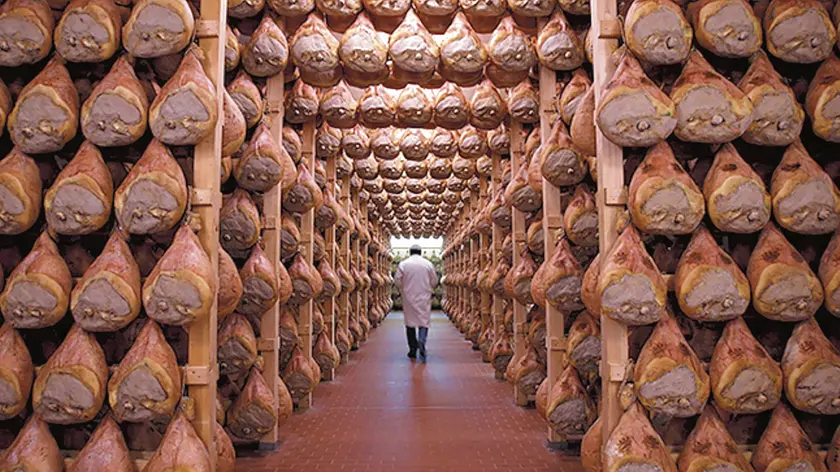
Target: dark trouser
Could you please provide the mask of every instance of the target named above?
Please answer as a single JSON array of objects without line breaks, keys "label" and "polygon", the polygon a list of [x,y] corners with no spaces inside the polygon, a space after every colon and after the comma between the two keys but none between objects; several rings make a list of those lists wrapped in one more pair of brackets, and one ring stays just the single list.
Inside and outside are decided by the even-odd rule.
[{"label": "dark trouser", "polygon": [[419,327],[419,341],[418,343],[417,331],[415,327],[406,327],[406,331],[410,354],[416,354],[419,345],[425,345],[426,340],[428,335],[428,327]]}]

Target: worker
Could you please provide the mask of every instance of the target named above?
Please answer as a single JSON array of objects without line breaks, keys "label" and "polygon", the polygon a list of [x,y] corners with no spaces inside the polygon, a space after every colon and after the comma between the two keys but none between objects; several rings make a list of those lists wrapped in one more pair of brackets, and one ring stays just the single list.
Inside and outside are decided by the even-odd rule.
[{"label": "worker", "polygon": [[[409,257],[400,263],[397,270],[394,283],[402,295],[402,302],[404,313],[404,319],[409,348],[408,357],[415,360],[419,354],[421,362],[426,360],[426,343],[431,317],[431,293],[438,283],[438,278],[433,264],[428,260],[422,257],[422,248],[417,244],[410,246]],[[417,328],[419,328],[419,340],[417,334]]]}]

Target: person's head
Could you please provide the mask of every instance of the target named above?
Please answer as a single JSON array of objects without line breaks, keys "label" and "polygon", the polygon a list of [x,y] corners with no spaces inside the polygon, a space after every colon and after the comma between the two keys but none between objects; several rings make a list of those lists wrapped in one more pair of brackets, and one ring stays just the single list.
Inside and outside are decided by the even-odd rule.
[{"label": "person's head", "polygon": [[422,254],[422,250],[420,246],[416,244],[410,247],[409,254],[412,255],[420,255]]}]

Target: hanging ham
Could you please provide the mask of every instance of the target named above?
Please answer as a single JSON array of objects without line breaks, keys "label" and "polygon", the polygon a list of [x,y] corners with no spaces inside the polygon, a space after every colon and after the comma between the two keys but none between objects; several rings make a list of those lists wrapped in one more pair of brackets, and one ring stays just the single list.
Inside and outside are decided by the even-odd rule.
[{"label": "hanging ham", "polygon": [[[243,293],[237,311],[250,317],[258,317],[272,307],[278,300],[280,293],[279,283],[283,278],[278,278],[275,268],[259,244],[255,244],[249,257],[239,273],[243,286]],[[282,268],[282,263],[277,265]]]},{"label": "hanging ham", "polygon": [[106,415],[101,421],[81,451],[67,468],[67,472],[84,472],[96,470],[105,470],[117,472],[135,472],[135,468],[122,432],[112,416]]},{"label": "hanging ham", "polygon": [[219,323],[227,316],[233,313],[239,304],[243,294],[243,284],[236,266],[230,255],[219,244],[218,249],[218,255],[219,265],[218,272],[219,284],[217,296],[217,319]]},{"label": "hanging ham", "polygon": [[[412,83],[422,83],[430,79],[439,63],[440,53],[437,43],[416,15],[413,10],[408,10],[406,17],[390,36],[388,51],[388,55],[393,64],[393,74],[397,79]],[[410,6],[407,0],[406,5]]]},{"label": "hanging ham", "polygon": [[[114,64],[109,72],[96,86],[81,107],[81,128],[84,136],[94,144],[101,147],[129,146],[145,135],[147,127],[149,103],[147,95],[126,56],[122,56]],[[105,2],[110,0],[90,0]]]},{"label": "hanging ham", "polygon": [[497,87],[510,87],[520,82],[527,77],[528,70],[538,62],[537,54],[534,48],[533,40],[517,26],[512,16],[505,16],[494,31],[487,46],[489,62],[484,73]]},{"label": "hanging ham", "polygon": [[362,11],[343,35],[340,42],[338,53],[348,83],[357,87],[363,87],[383,83],[389,72],[386,62],[388,57],[388,45],[380,39],[367,13]]},{"label": "hanging ham", "polygon": [[234,154],[239,151],[245,140],[247,129],[245,119],[238,106],[232,99],[226,90],[223,90],[223,104],[224,118],[222,136],[222,149],[221,151],[223,156],[229,156]]},{"label": "hanging ham", "polygon": [[571,200],[566,208],[563,217],[563,227],[567,238],[576,246],[590,247],[594,247],[598,245],[598,218],[596,200],[586,184],[579,184],[576,188]]},{"label": "hanging ham", "polygon": [[174,411],[180,399],[182,390],[182,376],[174,352],[164,337],[158,325],[152,320],[147,320],[130,349],[111,376],[108,385],[108,396],[109,404],[118,422],[140,423],[170,416]]},{"label": "hanging ham", "polygon": [[226,423],[229,431],[234,438],[247,441],[256,441],[273,429],[278,421],[277,400],[263,377],[257,369],[252,368],[245,387],[228,411]]},{"label": "hanging ham", "polygon": [[323,194],[315,182],[306,164],[301,163],[298,167],[297,180],[294,186],[287,192],[283,196],[282,203],[285,210],[295,213],[304,213],[310,210],[323,206]]},{"label": "hanging ham", "polygon": [[88,141],[84,141],[74,157],[62,170],[44,196],[45,217],[50,228],[60,234],[77,236],[91,233],[103,227],[110,217],[114,191],[112,176],[102,157],[101,152]]},{"label": "hanging ham", "polygon": [[225,317],[221,323],[217,334],[218,344],[217,356],[219,364],[219,373],[233,378],[237,378],[248,372],[257,360],[257,339],[253,328],[248,320],[242,314],[234,313]]},{"label": "hanging ham", "polygon": [[321,373],[317,364],[306,359],[300,347],[295,347],[290,360],[283,373],[283,379],[294,402],[297,403],[310,394],[320,381]]},{"label": "hanging ham", "polygon": [[261,120],[263,115],[263,100],[261,94],[249,75],[244,71],[240,71],[226,89],[231,98],[238,106],[246,122],[247,128],[252,128],[258,124]]},{"label": "hanging ham", "polygon": [[180,410],[169,424],[158,448],[145,467],[142,472],[165,472],[177,470],[188,470],[192,472],[212,472],[211,464],[207,449],[191,423]]},{"label": "hanging ham", "polygon": [[6,322],[18,329],[35,329],[53,326],[63,318],[68,308],[72,281],[69,269],[59,253],[57,247],[47,232],[43,232],[38,238],[29,253],[15,268],[7,279],[4,290],[0,296],[0,307]]},{"label": "hanging ham", "polygon": [[628,410],[624,412],[603,447],[602,458],[604,472],[618,472],[626,468],[630,465],[641,470],[655,470],[665,472],[676,472],[677,468],[666,447],[648,419],[644,409],[639,403],[633,403]]},{"label": "hanging ham", "polygon": [[[793,91],[774,68],[767,55],[762,50],[753,56],[751,65],[737,86],[744,92],[752,103],[754,108],[752,121],[743,137],[745,141],[754,144],[766,146],[785,146],[790,144],[799,137],[803,127],[805,114]],[[816,121],[812,116],[812,121]]]},{"label": "hanging ham", "polygon": [[570,125],[575,114],[586,92],[591,88],[592,84],[587,73],[584,69],[579,68],[574,71],[571,79],[560,94],[557,106],[564,124]]},{"label": "hanging ham", "polygon": [[423,127],[431,122],[433,113],[432,102],[427,92],[414,84],[409,84],[399,94],[396,105],[396,120],[399,125],[409,127]]},{"label": "hanging ham", "polygon": [[338,128],[347,129],[352,128],[356,125],[358,118],[357,102],[353,96],[346,82],[342,80],[335,86],[324,91],[320,100],[320,114],[329,125]]},{"label": "hanging ham", "polygon": [[[811,120],[814,133],[821,138],[831,142],[840,142],[840,129],[835,122],[838,115],[833,109],[840,84],[840,59],[832,53],[826,61],[822,63],[810,85],[806,96],[805,105],[808,115]],[[815,7],[823,8],[817,4]]]},{"label": "hanging ham", "polygon": [[751,462],[756,472],[766,472],[792,470],[811,470],[817,472],[826,472],[826,467],[824,462],[788,407],[780,403],[775,409],[768,424],[761,437],[751,458]]},{"label": "hanging ham", "polygon": [[469,23],[463,13],[458,13],[439,41],[440,49],[440,62],[438,70],[441,76],[448,81],[444,86],[450,83],[466,86],[476,85],[480,80],[488,57],[483,43]]},{"label": "hanging ham", "polygon": [[596,155],[595,134],[595,87],[590,87],[583,96],[573,118],[569,126],[569,134],[573,143],[584,153],[592,156]]},{"label": "hanging ham", "polygon": [[296,80],[290,90],[286,90],[284,106],[286,121],[292,124],[299,124],[313,121],[317,115],[320,103],[316,89],[302,80]]},{"label": "hanging ham", "polygon": [[583,274],[583,270],[574,256],[566,238],[561,238],[552,256],[542,264],[534,275],[530,287],[530,293],[535,303],[545,308],[547,303],[556,309],[565,312],[577,311],[583,308],[580,298],[581,281]]},{"label": "hanging ham", "polygon": [[247,250],[254,246],[259,240],[262,226],[259,212],[250,195],[244,189],[238,188],[226,200],[220,211],[219,218],[219,224],[221,236],[221,245],[226,251],[235,253]]},{"label": "hanging ham", "polygon": [[549,396],[550,400],[548,404],[546,417],[551,428],[562,437],[570,435],[578,436],[585,433],[598,416],[596,406],[589,397],[582,384],[574,367],[568,365],[560,375]]},{"label": "hanging ham", "polygon": [[139,314],[141,306],[141,287],[140,270],[128,245],[118,231],[113,231],[102,252],[85,272],[72,291],[70,302],[70,309],[77,324],[86,331],[95,332],[113,332],[128,326]]},{"label": "hanging ham", "polygon": [[581,442],[580,451],[582,466],[586,472],[603,472],[602,458],[603,436],[601,420],[600,416],[590,427],[584,436]]},{"label": "hanging ham", "polygon": [[831,342],[825,336],[818,323],[812,318],[797,324],[787,344],[781,364],[784,375],[786,397],[796,409],[818,415],[840,415],[840,354]]},{"label": "hanging ham", "polygon": [[707,406],[703,411],[698,421],[686,440],[685,446],[678,459],[679,471],[707,471],[724,469],[734,472],[753,472],[753,468],[738,448],[738,444],[732,438],[718,415],[711,406]]},{"label": "hanging ham", "polygon": [[263,121],[257,128],[241,155],[238,162],[233,171],[234,176],[240,186],[247,190],[265,192],[282,182],[285,188],[286,182],[296,172],[291,158],[276,142],[272,135],[269,123]]},{"label": "hanging ham", "polygon": [[761,178],[741,157],[732,143],[726,143],[717,153],[703,183],[703,192],[711,221],[720,230],[733,233],[752,233],[760,230],[767,224],[771,215],[771,198]]},{"label": "hanging ham", "polygon": [[105,398],[108,369],[103,351],[96,339],[76,325],[72,327],[65,339],[38,372],[32,390],[32,402],[34,411],[47,423],[70,424],[84,423],[92,420],[100,410]]},{"label": "hanging ham", "polygon": [[490,80],[484,80],[475,90],[470,100],[471,116],[470,123],[478,129],[487,130],[495,129],[501,124],[508,112],[507,105],[499,92]]},{"label": "hanging ham", "polygon": [[836,41],[836,31],[829,15],[822,3],[817,0],[772,0],[765,10],[763,24],[766,35],[767,50],[772,55],[786,62],[806,64],[820,62],[828,58]]},{"label": "hanging ham", "polygon": [[11,152],[0,161],[0,212],[0,234],[7,235],[16,235],[24,232],[32,227],[40,214],[41,204],[42,182],[39,169],[34,159],[23,153],[17,148],[13,148]]},{"label": "hanging ham", "polygon": [[34,372],[32,360],[23,339],[8,321],[0,327],[0,363],[3,367],[0,371],[0,389],[3,393],[0,403],[0,420],[10,419],[20,414],[27,405],[33,382]]},{"label": "hanging ham", "polygon": [[130,16],[123,27],[122,33],[123,45],[133,56],[144,58],[156,58],[178,53],[187,47],[192,39],[195,28],[195,20],[189,4],[184,0],[139,0],[133,5]]},{"label": "hanging ham", "polygon": [[665,140],[673,131],[677,124],[677,119],[675,105],[667,95],[648,78],[638,61],[630,53],[625,53],[612,79],[606,86],[601,95],[596,115],[599,127],[608,139],[620,147],[649,147]]},{"label": "hanging ham", "polygon": [[537,38],[536,47],[539,60],[541,64],[555,71],[571,71],[581,66],[585,62],[584,41],[572,28],[563,13],[562,9],[556,9],[553,13],[549,22],[541,29]]},{"label": "hanging ham", "polygon": [[703,322],[725,321],[740,316],[747,310],[750,300],[750,287],[748,279],[730,256],[721,249],[707,229],[701,226],[695,231],[690,242],[679,259],[674,284],[678,302],[682,313],[695,320]]},{"label": "hanging ham", "polygon": [[28,419],[11,444],[0,457],[0,470],[7,471],[60,471],[64,469],[64,462],[57,443],[51,434],[47,424],[36,415],[31,415]]},{"label": "hanging ham", "polygon": [[720,338],[715,346],[709,369],[715,403],[720,409],[735,414],[754,414],[774,408],[779,402],[782,392],[782,371],[779,365],[755,338],[742,318],[738,317],[727,323]]},{"label": "hanging ham", "polygon": [[373,86],[366,88],[359,99],[360,121],[362,125],[372,128],[383,128],[395,124],[396,120],[396,105],[390,93],[384,87],[378,86]]},{"label": "hanging ham", "polygon": [[47,57],[52,48],[55,19],[48,3],[44,1],[32,0],[9,0],[0,7],[0,66],[9,67],[16,67],[28,64],[34,64]]},{"label": "hanging ham", "polygon": [[342,77],[342,69],[340,64],[338,51],[339,43],[328,29],[319,13],[310,13],[306,20],[297,30],[291,39],[289,45],[289,54],[293,63],[298,69],[300,79],[314,86],[323,87],[332,87],[339,83]]},{"label": "hanging ham", "polygon": [[289,276],[291,277],[293,289],[292,297],[287,301],[290,305],[299,306],[316,297],[320,294],[323,288],[323,281],[318,273],[306,260],[302,253],[298,253],[289,269]]},{"label": "hanging ham", "polygon": [[628,206],[634,225],[642,231],[651,234],[679,235],[691,233],[698,226],[704,215],[705,204],[702,193],[689,175],[676,160],[670,146],[663,142],[650,149],[645,158],[634,173],[630,183]]},{"label": "hanging ham", "polygon": [[691,4],[687,11],[687,15],[693,26],[695,35],[698,43],[707,50],[718,56],[735,58],[749,57],[758,51],[761,47],[763,38],[761,24],[751,5],[746,0],[703,0]]},{"label": "hanging ham", "polygon": [[79,96],[70,75],[60,58],[54,56],[37,76],[28,83],[18,95],[15,105],[8,117],[8,128],[11,139],[22,152],[36,154],[58,152],[77,134],[79,117]]},{"label": "hanging ham", "polygon": [[90,63],[103,62],[110,58],[116,52],[120,45],[120,29],[122,25],[119,9],[112,0],[74,0],[69,3],[56,27],[54,34],[56,50],[64,59],[71,62]]},{"label": "hanging ham", "polygon": [[153,135],[167,145],[195,145],[212,133],[219,118],[214,85],[204,72],[199,56],[201,52],[193,45],[186,53],[173,77],[167,81],[155,98],[149,109],[149,123]]},{"label": "hanging ham", "polygon": [[232,0],[227,5],[227,12],[229,17],[239,19],[250,18],[256,16],[264,9],[266,2],[265,0]]},{"label": "hanging ham", "polygon": [[753,107],[748,96],[715,70],[696,49],[690,54],[681,74],[673,85],[670,96],[676,106],[677,123],[674,133],[682,141],[717,144],[732,141],[744,134],[752,123]]},{"label": "hanging ham", "polygon": [[652,412],[680,418],[691,417],[700,414],[710,395],[710,380],[700,361],[683,336],[673,315],[665,311],[653,332],[644,345],[637,361],[634,374],[634,381],[639,401]]},{"label": "hanging ham", "polygon": [[664,311],[667,286],[659,270],[645,248],[636,229],[629,225],[617,239],[601,269],[597,290],[601,313],[628,325],[634,326],[651,324],[657,322]]},{"label": "hanging ham", "polygon": [[600,278],[600,252],[591,261],[584,274],[581,285],[581,300],[587,310],[600,320],[600,299],[598,290],[598,286]]},{"label": "hanging ham", "polygon": [[787,240],[775,225],[770,223],[764,229],[750,257],[747,269],[747,274],[752,290],[753,307],[762,315],[769,319],[788,322],[805,320],[811,317],[823,302],[824,292],[819,280],[799,253]]},{"label": "hanging ham", "polygon": [[788,230],[802,234],[824,234],[833,232],[840,221],[840,192],[830,176],[813,160],[800,141],[796,140],[786,151],[772,176],[770,189],[773,201],[773,214],[779,225]]},{"label": "hanging ham", "polygon": [[146,314],[151,318],[161,323],[180,326],[190,324],[196,320],[209,316],[215,296],[217,286],[210,260],[196,235],[188,225],[183,225],[178,230],[171,245],[157,263],[145,281],[143,287],[143,304]]},{"label": "hanging ham", "polygon": [[337,368],[340,362],[340,353],[330,340],[330,339],[326,331],[321,331],[318,335],[315,343],[313,347],[313,358],[319,366],[322,373],[329,372]]},{"label": "hanging ham", "polygon": [[669,0],[637,0],[632,3],[625,17],[624,26],[624,36],[627,46],[634,55],[644,62],[654,65],[664,65],[679,64],[687,58],[691,49],[692,39],[692,27],[684,16],[680,6]]},{"label": "hanging ham", "polygon": [[289,48],[285,34],[274,20],[271,15],[265,14],[258,27],[251,36],[249,42],[242,50],[242,64],[247,73],[256,77],[270,77],[282,72],[287,66],[289,59]]}]

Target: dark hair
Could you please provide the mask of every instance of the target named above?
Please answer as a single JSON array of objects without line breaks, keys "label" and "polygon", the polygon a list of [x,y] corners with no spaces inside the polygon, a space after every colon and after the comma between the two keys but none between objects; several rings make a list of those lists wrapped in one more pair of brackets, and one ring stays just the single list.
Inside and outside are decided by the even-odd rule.
[{"label": "dark hair", "polygon": [[421,249],[417,248],[411,248],[409,252],[410,255],[421,255],[422,251]]}]

